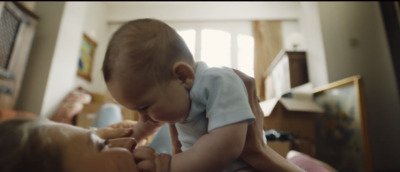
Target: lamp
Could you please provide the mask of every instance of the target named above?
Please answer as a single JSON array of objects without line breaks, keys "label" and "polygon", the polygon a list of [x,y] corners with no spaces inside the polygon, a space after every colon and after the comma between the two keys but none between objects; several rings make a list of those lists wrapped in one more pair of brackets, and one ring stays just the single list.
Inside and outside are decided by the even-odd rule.
[{"label": "lamp", "polygon": [[293,49],[293,51],[297,51],[299,48],[300,46],[301,48],[304,43],[304,39],[303,36],[299,33],[297,32],[293,32],[295,33],[291,33],[287,38],[287,42],[289,47]]}]

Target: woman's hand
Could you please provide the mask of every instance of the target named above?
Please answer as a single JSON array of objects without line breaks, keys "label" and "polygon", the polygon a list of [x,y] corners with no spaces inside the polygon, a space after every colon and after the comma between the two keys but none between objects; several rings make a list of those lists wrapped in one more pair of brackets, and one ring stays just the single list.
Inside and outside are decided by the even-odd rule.
[{"label": "woman's hand", "polygon": [[136,121],[128,120],[124,120],[124,121],[114,124],[111,125],[105,128],[98,129],[96,132],[96,133],[100,138],[107,139],[111,139],[123,137],[127,137],[133,134],[133,126],[137,123]]},{"label": "woman's hand", "polygon": [[161,154],[157,153],[150,147],[145,146],[141,146],[141,147],[136,148],[133,153],[135,161],[139,170],[141,171],[152,172],[168,172],[170,171],[171,157],[170,155],[162,153]]},{"label": "woman's hand", "polygon": [[135,124],[136,125],[138,123],[137,121],[129,120],[122,120],[124,121],[114,124],[113,124],[107,127],[108,128],[112,128],[116,129],[121,128],[133,128]]},{"label": "woman's hand", "polygon": [[263,171],[279,171],[302,172],[303,170],[295,165],[291,163],[281,156],[275,151],[266,144],[264,142],[263,124],[264,116],[263,112],[259,104],[259,101],[256,92],[255,82],[254,78],[248,76],[242,72],[238,70],[234,69],[234,71],[242,80],[246,87],[250,106],[255,117],[255,121],[248,126],[246,140],[244,148],[240,157],[249,164],[258,170]]}]

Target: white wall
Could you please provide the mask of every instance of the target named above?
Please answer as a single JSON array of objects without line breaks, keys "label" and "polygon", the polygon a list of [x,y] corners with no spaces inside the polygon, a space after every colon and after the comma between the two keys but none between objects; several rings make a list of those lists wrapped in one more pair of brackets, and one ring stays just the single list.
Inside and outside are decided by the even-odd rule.
[{"label": "white wall", "polygon": [[23,80],[19,97],[16,104],[16,109],[31,112],[37,114],[41,114],[42,107],[48,79],[51,65],[55,51],[55,47],[59,31],[61,19],[64,11],[65,2],[36,2],[34,11],[40,18],[36,30],[35,36],[33,41],[29,59],[26,68],[25,75]]},{"label": "white wall", "polygon": [[27,69],[16,108],[34,113],[43,116],[50,117],[65,97],[74,87],[74,82],[76,75],[78,57],[82,31],[82,27],[86,10],[86,2],[37,2],[34,12],[39,15],[40,19],[38,25],[36,36],[34,40],[29,62],[28,60]]},{"label": "white wall", "polygon": [[320,86],[328,83],[328,76],[326,68],[327,67],[325,53],[324,49],[324,45],[320,23],[319,12],[317,4],[319,2],[301,2],[300,6],[301,10],[299,21],[301,33],[305,36],[305,42],[307,49],[307,63],[309,78],[310,81],[314,87]]},{"label": "white wall", "polygon": [[75,77],[76,77],[77,65],[81,40],[82,31],[82,27],[86,10],[86,2],[66,2],[64,11],[61,19],[60,28],[57,38],[56,45],[47,83],[46,90],[41,112],[40,114],[48,117],[52,115],[61,102],[69,92],[73,89]]},{"label": "white wall", "polygon": [[107,20],[109,24],[109,32],[108,37],[125,22],[131,20],[139,18],[156,18],[167,22],[172,25],[177,25],[184,22],[214,22],[218,21],[225,22],[248,22],[254,20],[283,20],[282,26],[283,36],[285,37],[293,31],[299,32],[298,20],[301,12],[300,2],[106,2],[107,8]]},{"label": "white wall", "polygon": [[[76,87],[81,86],[90,91],[104,93],[106,88],[101,73],[101,65],[104,56],[108,35],[108,29],[106,23],[106,6],[101,2],[37,2],[35,12],[41,18],[33,45],[29,61],[27,67],[26,77],[24,79],[20,97],[17,103],[16,108],[49,117],[53,114],[67,94]],[[86,33],[98,43],[95,55],[92,72],[92,81],[88,82],[76,76],[80,45],[83,33]]]},{"label": "white wall", "polygon": [[292,51],[294,50],[292,46],[293,40],[293,34],[297,34],[301,38],[303,38],[298,41],[299,44],[297,48],[298,51],[306,51],[307,49],[307,45],[305,41],[304,34],[301,33],[299,20],[282,20],[281,23],[282,36],[283,44],[284,49]]},{"label": "white wall", "polygon": [[[367,116],[369,133],[369,138],[372,148],[373,164],[375,170],[387,170],[400,169],[399,158],[400,151],[399,147],[400,143],[400,138],[392,134],[400,132],[400,103],[389,48],[378,2],[319,2],[318,4],[320,15],[321,27],[325,50],[329,80],[331,82],[353,75],[360,74],[363,78],[365,97],[365,104]],[[356,40],[357,44],[353,45],[349,44],[351,40]]]},{"label": "white wall", "polygon": [[143,18],[145,17],[171,21],[175,20],[182,21],[197,21],[201,20],[205,21],[226,20],[249,20],[264,19],[277,20],[286,19],[290,20],[298,18],[299,10],[299,2],[208,2],[203,2],[120,2],[107,2],[109,12],[108,10],[107,20],[110,22],[123,22],[137,18]]},{"label": "white wall", "polygon": [[76,77],[74,85],[76,87],[81,86],[87,90],[93,92],[102,93],[106,90],[106,86],[101,72],[102,63],[103,61],[108,39],[108,28],[106,20],[107,16],[106,9],[107,11],[105,4],[102,2],[87,2],[87,9],[86,14],[84,18],[85,21],[83,25],[83,32],[87,34],[97,43],[97,47],[94,54],[94,59],[92,72],[91,79],[91,83],[79,77]]}]

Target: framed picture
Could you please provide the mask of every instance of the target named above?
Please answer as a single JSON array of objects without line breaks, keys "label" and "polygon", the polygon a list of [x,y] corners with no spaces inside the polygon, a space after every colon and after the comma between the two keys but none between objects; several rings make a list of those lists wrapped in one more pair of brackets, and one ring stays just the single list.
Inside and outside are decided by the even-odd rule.
[{"label": "framed picture", "polygon": [[78,68],[77,75],[88,81],[91,81],[91,74],[93,66],[94,55],[97,45],[97,43],[87,35],[84,32],[83,37],[81,44],[79,58],[78,64]]},{"label": "framed picture", "polygon": [[325,109],[325,114],[318,117],[316,121],[316,158],[329,164],[339,171],[364,172],[372,171],[372,165],[369,143],[367,125],[365,115],[361,77],[362,76],[357,75],[333,82],[321,87],[315,88],[313,92],[314,101]]}]

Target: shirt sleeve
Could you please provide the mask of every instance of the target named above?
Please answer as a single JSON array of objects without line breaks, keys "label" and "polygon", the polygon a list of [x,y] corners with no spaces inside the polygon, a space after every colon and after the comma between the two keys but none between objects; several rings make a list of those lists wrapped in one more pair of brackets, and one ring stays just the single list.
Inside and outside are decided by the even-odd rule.
[{"label": "shirt sleeve", "polygon": [[206,107],[206,116],[208,119],[208,132],[216,128],[246,120],[250,123],[255,120],[254,116],[249,105],[247,92],[244,84],[242,80],[234,73],[232,69],[228,68],[209,68],[200,80],[202,86],[201,91],[196,93],[202,94],[201,96]]}]

